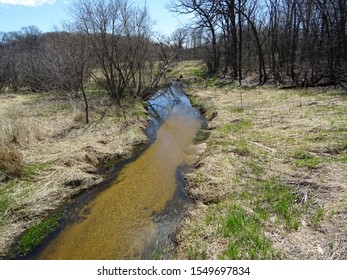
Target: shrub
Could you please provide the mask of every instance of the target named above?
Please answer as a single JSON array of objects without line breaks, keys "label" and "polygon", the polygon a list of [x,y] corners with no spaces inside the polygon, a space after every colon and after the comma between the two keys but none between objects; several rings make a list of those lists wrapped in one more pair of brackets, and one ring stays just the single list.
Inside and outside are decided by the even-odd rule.
[{"label": "shrub", "polygon": [[19,177],[21,174],[23,167],[23,157],[16,144],[11,142],[7,140],[0,140],[0,172],[4,174],[5,174],[6,178],[7,176],[14,177]]}]

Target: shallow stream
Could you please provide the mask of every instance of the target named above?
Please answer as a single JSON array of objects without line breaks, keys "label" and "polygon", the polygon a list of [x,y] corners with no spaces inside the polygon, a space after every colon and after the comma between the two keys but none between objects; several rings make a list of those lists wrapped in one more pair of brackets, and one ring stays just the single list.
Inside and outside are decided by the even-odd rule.
[{"label": "shallow stream", "polygon": [[179,85],[174,85],[171,89],[163,93],[158,92],[150,101],[149,111],[153,114],[152,122],[148,129],[148,133],[152,143],[133,161],[125,165],[118,173],[112,185],[96,195],[89,203],[79,210],[78,219],[74,222],[67,225],[38,255],[37,259],[151,259],[165,249],[165,244],[170,242],[170,234],[174,233],[178,218],[187,201],[179,179],[180,167],[191,163],[191,159],[195,157],[193,145],[193,140],[202,124],[202,118],[198,111],[193,108]]}]

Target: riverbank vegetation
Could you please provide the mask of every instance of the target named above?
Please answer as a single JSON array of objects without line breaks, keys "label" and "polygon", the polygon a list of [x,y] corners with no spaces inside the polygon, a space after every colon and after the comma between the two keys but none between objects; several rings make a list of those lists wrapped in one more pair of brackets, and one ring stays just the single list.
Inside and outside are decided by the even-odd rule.
[{"label": "riverbank vegetation", "polygon": [[[147,141],[144,131],[149,120],[146,108],[146,102],[159,88],[167,85],[164,75],[176,59],[176,48],[163,40],[157,40],[152,36],[151,21],[146,7],[134,6],[123,0],[110,1],[96,0],[94,1],[77,1],[70,6],[70,20],[62,25],[61,29],[53,32],[43,33],[35,26],[25,27],[16,32],[0,33],[0,217],[0,258],[9,257],[10,248],[26,229],[36,245],[46,234],[47,230],[36,230],[41,222],[70,199],[83,191],[105,180],[104,171],[113,166],[117,161],[130,155],[136,146]],[[20,246],[20,253],[31,251],[27,245]]]},{"label": "riverbank vegetation", "polygon": [[[131,155],[133,151],[139,144],[147,142],[145,130],[149,119],[143,104],[138,101],[123,101],[122,110],[112,105],[107,93],[87,91],[87,95],[90,103],[90,124],[85,124],[82,102],[81,109],[69,98],[53,93],[8,93],[0,95],[0,193],[0,257],[9,257],[10,246],[26,229],[39,224],[63,205],[78,194],[106,180],[109,175],[107,171],[118,161]],[[20,249],[21,254],[30,250],[24,244],[24,249]],[[46,229],[38,232],[46,233]]]},{"label": "riverbank vegetation", "polygon": [[[178,246],[175,258],[192,259],[347,259],[346,233],[347,186],[345,182],[347,166],[346,156],[347,148],[347,106],[346,91],[342,89],[321,88],[309,89],[282,89],[271,86],[249,88],[236,86],[232,84],[220,86],[222,81],[212,80],[189,84],[187,91],[193,103],[206,115],[207,125],[204,135],[209,135],[205,141],[208,147],[196,164],[193,172],[186,175],[188,194],[195,203],[193,209],[188,213],[182,229],[178,235]],[[193,81],[202,65],[189,63],[180,69],[188,76],[190,71]]]},{"label": "riverbank vegetation", "polygon": [[146,7],[138,7],[123,0],[80,0],[71,6],[69,19],[58,31],[43,33],[33,25],[16,32],[0,33],[0,258],[9,258],[16,239],[26,231],[18,251],[26,254],[56,223],[48,217],[74,196],[105,180],[100,168],[105,171],[120,159],[129,156],[137,145],[147,141],[144,130],[148,121],[146,102],[158,89],[177,79],[189,85],[187,90],[194,106],[199,107],[206,117],[207,128],[199,134],[199,140],[207,143],[207,150],[197,163],[194,171],[186,176],[189,196],[195,203],[186,220],[178,237],[177,258],[204,259],[265,259],[284,258],[307,259],[346,259],[346,125],[346,1],[269,1],[265,4],[258,1],[216,1],[174,0],[168,7],[171,11],[191,16],[190,25],[178,29],[168,38],[159,39],[151,30],[152,23]]}]

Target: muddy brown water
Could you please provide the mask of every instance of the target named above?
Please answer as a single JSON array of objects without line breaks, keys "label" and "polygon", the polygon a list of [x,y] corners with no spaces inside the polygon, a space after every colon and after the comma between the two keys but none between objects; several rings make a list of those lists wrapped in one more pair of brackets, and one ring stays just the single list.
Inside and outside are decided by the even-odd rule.
[{"label": "muddy brown water", "polygon": [[190,105],[189,101],[182,91],[178,84],[164,94],[157,93],[152,99],[150,107],[154,117],[148,132],[152,140],[152,144],[132,162],[124,166],[119,172],[112,186],[101,192],[79,211],[79,218],[76,222],[69,224],[38,254],[37,259],[143,259],[152,258],[158,248],[170,239],[174,225],[177,221],[176,214],[181,212],[185,199],[179,184],[177,175],[179,166],[191,163],[191,159],[195,157],[192,147],[194,138],[202,124],[202,119],[199,113]]}]

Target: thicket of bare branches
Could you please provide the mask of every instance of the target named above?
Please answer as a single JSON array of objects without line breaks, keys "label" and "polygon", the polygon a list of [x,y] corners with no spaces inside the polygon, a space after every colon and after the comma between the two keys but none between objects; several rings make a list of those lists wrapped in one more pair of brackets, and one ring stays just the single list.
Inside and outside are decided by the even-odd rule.
[{"label": "thicket of bare branches", "polygon": [[63,30],[49,33],[41,33],[36,26],[26,27],[17,32],[11,32],[0,35],[0,92],[7,88],[14,92],[23,89],[39,92],[55,90],[68,93],[74,97],[79,96],[83,99],[86,109],[86,120],[88,123],[88,102],[85,89],[91,82],[96,83],[109,94],[114,103],[120,106],[123,99],[131,99],[140,98],[145,100],[155,93],[160,80],[177,57],[176,50],[162,41],[154,41],[151,31],[151,21],[146,6],[138,7],[125,0],[78,0],[73,3],[70,10],[71,21],[64,24]]},{"label": "thicket of bare branches", "polygon": [[245,78],[252,77],[262,84],[267,82],[286,83],[305,86],[321,84],[330,84],[337,85],[346,82],[347,56],[347,30],[346,0],[272,0],[266,1],[244,0],[172,0],[169,10],[188,15],[192,18],[190,27],[177,29],[171,37],[172,46],[162,39],[154,43],[151,28],[151,21],[145,6],[138,7],[125,0],[77,0],[72,6],[70,13],[72,19],[60,32],[42,33],[34,26],[24,27],[20,31],[0,34],[0,93],[6,89],[17,91],[21,89],[36,91],[44,91],[57,90],[81,97],[86,107],[86,119],[88,123],[88,101],[84,90],[92,80],[100,85],[119,106],[124,98],[137,98],[148,99],[157,89],[158,84],[172,62],[178,59],[204,59],[208,70],[208,74],[228,77],[241,83]]},{"label": "thicket of bare branches", "polygon": [[244,0],[172,0],[169,9],[174,12],[189,15],[192,19],[192,24],[187,27],[190,33],[188,46],[200,51],[200,57],[204,58],[208,68],[209,74],[221,73],[241,82],[244,77],[257,74],[259,83],[263,84],[270,80],[279,83],[291,82],[297,85],[338,84],[346,81],[347,55],[346,25],[347,11],[346,0],[272,0],[266,1]]}]

